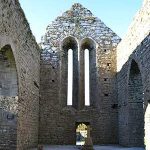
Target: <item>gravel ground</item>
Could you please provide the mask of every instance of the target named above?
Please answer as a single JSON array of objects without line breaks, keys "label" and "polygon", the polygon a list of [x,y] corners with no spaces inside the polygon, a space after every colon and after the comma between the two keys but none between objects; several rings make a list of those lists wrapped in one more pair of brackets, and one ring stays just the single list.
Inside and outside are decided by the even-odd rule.
[{"label": "gravel ground", "polygon": [[[113,146],[115,145],[109,146],[103,146],[95,145],[94,148],[94,150],[146,150],[143,148],[136,147],[130,148],[118,146]],[[59,145],[61,146],[57,145],[58,146],[53,145],[55,146],[51,145],[49,146],[44,146],[44,149],[42,150],[80,150],[80,148],[75,146],[65,146]],[[33,150],[38,150],[36,149],[30,149]]]}]

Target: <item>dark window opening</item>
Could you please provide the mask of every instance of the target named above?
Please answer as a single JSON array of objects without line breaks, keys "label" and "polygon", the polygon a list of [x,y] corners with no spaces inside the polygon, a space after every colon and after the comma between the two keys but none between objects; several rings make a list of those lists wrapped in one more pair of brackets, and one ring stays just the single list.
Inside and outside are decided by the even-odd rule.
[{"label": "dark window opening", "polygon": [[7,120],[13,120],[14,118],[14,114],[7,114]]},{"label": "dark window opening", "polygon": [[34,85],[39,89],[39,86],[36,81],[34,81]]},{"label": "dark window opening", "polygon": [[104,49],[104,52],[107,52],[107,49]]},{"label": "dark window opening", "polygon": [[107,96],[105,97],[109,96],[106,92],[104,95],[105,96]]},{"label": "dark window opening", "polygon": [[104,78],[104,81],[108,81],[108,78]]},{"label": "dark window opening", "polygon": [[110,66],[111,64],[112,63],[107,63],[107,66]]}]

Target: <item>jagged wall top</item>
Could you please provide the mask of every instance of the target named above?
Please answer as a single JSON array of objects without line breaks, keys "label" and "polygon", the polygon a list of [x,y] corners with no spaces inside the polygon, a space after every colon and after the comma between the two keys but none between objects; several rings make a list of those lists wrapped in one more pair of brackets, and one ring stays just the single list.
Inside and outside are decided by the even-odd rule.
[{"label": "jagged wall top", "polygon": [[46,29],[46,33],[42,38],[42,43],[48,41],[56,39],[56,36],[60,40],[69,35],[71,35],[77,37],[78,39],[82,39],[84,37],[90,37],[94,39],[94,40],[98,42],[103,38],[105,39],[106,37],[113,40],[112,41],[116,40],[113,43],[118,43],[118,39],[120,42],[120,38],[108,27],[99,19],[92,14],[91,11],[86,8],[84,8],[81,4],[77,3],[73,4],[75,5],[72,5],[71,9],[63,13],[62,16],[58,16],[52,23],[48,25]]},{"label": "jagged wall top", "polygon": [[125,36],[119,44],[117,48],[117,70],[120,71],[124,64],[128,61],[129,57],[133,52],[141,43],[148,34],[149,36],[150,30],[150,0],[144,0],[141,8],[136,14],[134,17],[132,22],[131,23]]},{"label": "jagged wall top", "polygon": [[[79,43],[80,43],[82,39],[87,38],[87,37],[92,39],[96,42],[98,47],[102,47],[100,49],[103,47],[110,47],[111,44],[113,48],[117,48],[116,47],[120,41],[120,37],[118,37],[116,33],[115,33],[108,27],[99,19],[92,14],[91,11],[86,8],[84,8],[81,4],[77,3],[75,3],[71,8],[71,9],[63,13],[62,16],[58,16],[52,23],[47,26],[45,35],[42,37],[41,41],[41,45],[43,50],[42,53],[43,59],[48,60],[54,59],[52,60],[57,60],[57,52],[60,52],[61,43],[63,39],[69,36],[75,37]],[[48,62],[52,62],[54,61],[50,61]]]},{"label": "jagged wall top", "polygon": [[67,11],[62,14],[63,17],[93,17],[93,15],[90,10],[89,10],[85,8],[80,4],[78,3],[74,3],[76,4],[72,5],[71,9]]}]

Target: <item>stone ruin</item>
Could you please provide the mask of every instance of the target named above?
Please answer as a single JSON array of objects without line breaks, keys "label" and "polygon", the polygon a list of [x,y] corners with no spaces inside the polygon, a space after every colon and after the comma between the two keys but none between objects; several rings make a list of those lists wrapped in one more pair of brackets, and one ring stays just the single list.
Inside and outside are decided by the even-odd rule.
[{"label": "stone ruin", "polygon": [[[92,14],[91,11],[85,8],[81,4],[76,3],[67,11],[55,19],[52,23],[47,26],[45,35],[43,36],[40,45],[36,43],[22,9],[19,4],[18,0],[0,0],[0,149],[15,150],[24,150],[48,144],[53,145],[76,145],[76,126],[82,123],[86,124],[92,129],[91,136],[93,144],[118,144],[131,147],[146,147],[146,150],[150,150],[150,144],[149,140],[150,136],[150,106],[149,102],[150,98],[150,41],[150,0],[144,0],[143,5],[136,15],[126,35],[122,40],[108,27],[99,19]],[[84,69],[88,66],[88,72]],[[68,74],[69,68],[71,68],[71,72]],[[68,81],[69,76],[71,80]]]}]

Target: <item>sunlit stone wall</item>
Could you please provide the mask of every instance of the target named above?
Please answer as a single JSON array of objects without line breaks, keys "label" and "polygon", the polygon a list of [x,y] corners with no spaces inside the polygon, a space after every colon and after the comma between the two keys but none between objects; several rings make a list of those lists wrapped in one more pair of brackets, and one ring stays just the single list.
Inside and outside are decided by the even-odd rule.
[{"label": "sunlit stone wall", "polygon": [[[14,74],[10,77],[11,73],[11,69],[13,70],[13,68],[9,67],[8,68],[9,64],[5,64],[1,63],[0,83],[0,117],[0,149],[4,149],[11,150],[15,149],[16,146],[18,150],[23,150],[31,148],[38,145],[38,131],[39,109],[39,79],[40,57],[40,51],[35,39],[32,34],[28,23],[18,1],[19,0],[0,0],[0,51],[5,45],[10,45],[15,59],[17,76],[17,85],[18,89],[15,90],[16,87],[12,84],[16,78],[14,78]],[[9,128],[9,125],[15,125],[13,130],[17,130],[14,135],[8,132]],[[17,145],[10,146],[11,140],[15,140],[16,135],[17,137]],[[12,118],[11,113],[12,111],[14,114],[14,109],[16,114],[14,123],[11,119]],[[18,91],[18,97],[14,96],[15,91]],[[0,63],[2,60],[2,56],[0,56]],[[6,76],[2,76],[4,75],[4,71],[6,72]],[[1,68],[5,66],[7,69]],[[9,80],[5,80],[6,77]],[[2,136],[6,134],[8,136]],[[7,92],[11,92],[8,94]],[[3,143],[8,142],[5,144]],[[9,137],[9,139],[6,138]]]},{"label": "sunlit stone wall", "polygon": [[137,13],[133,19],[125,36],[119,44],[117,48],[117,71],[120,71],[123,66],[129,58],[129,57],[136,48],[143,40],[149,33],[150,31],[150,1],[148,0],[144,0],[143,5],[139,11]]},{"label": "sunlit stone wall", "polygon": [[[71,9],[63,13],[62,16],[57,17],[46,29],[46,34],[42,38],[41,44],[42,48],[41,58],[40,93],[40,119],[39,138],[39,142],[43,144],[76,144],[75,127],[76,122],[89,122],[92,128],[92,136],[94,144],[118,143],[118,117],[117,98],[116,91],[117,93],[116,82],[116,45],[120,42],[120,38],[99,19],[92,14],[91,11],[78,4],[74,4]],[[72,49],[71,42],[73,38],[78,43],[74,50],[75,55],[74,60],[75,65],[74,76],[74,88],[76,91],[72,98],[75,100],[75,105],[71,106],[67,106],[67,68],[68,64],[67,57],[67,53],[65,49],[66,45]],[[90,97],[90,106],[85,106],[84,99],[84,51],[87,47],[90,51],[90,84],[91,88]],[[63,41],[67,42],[63,45]]]}]

